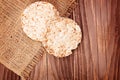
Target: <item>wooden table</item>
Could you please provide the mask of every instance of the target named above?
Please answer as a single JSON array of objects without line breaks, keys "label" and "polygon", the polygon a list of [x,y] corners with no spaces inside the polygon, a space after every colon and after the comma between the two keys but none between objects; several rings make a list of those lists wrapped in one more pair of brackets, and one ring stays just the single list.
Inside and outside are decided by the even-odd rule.
[{"label": "wooden table", "polygon": [[[120,80],[120,0],[77,0],[78,4],[76,8],[72,14],[71,17],[73,19],[79,24],[82,30],[83,34],[82,42],[81,43],[76,50],[73,51],[73,54],[68,57],[59,59],[51,55],[44,55],[40,62],[37,65],[31,74],[31,79],[34,80]],[[0,67],[0,80],[20,80],[20,77],[18,76],[14,73],[6,68],[1,64]],[[25,1],[23,0],[17,0],[20,2]],[[14,1],[16,0],[12,0],[10,1]],[[27,1],[25,2],[29,1],[29,0],[25,0]],[[0,0],[1,3],[2,0]],[[30,0],[31,1],[33,1],[34,0]],[[3,0],[6,1],[8,0]],[[0,9],[1,11],[1,6]],[[0,20],[1,22],[1,18]]]}]

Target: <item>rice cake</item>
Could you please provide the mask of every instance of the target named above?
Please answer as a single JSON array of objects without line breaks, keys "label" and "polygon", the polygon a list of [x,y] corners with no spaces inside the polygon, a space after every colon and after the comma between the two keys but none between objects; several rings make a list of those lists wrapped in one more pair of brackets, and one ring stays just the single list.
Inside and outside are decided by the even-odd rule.
[{"label": "rice cake", "polygon": [[53,5],[47,2],[40,1],[38,2],[33,3],[30,5],[24,10],[21,18],[23,31],[25,32],[27,36],[34,40],[40,41],[44,41],[45,40],[45,36],[47,31],[46,25],[48,21],[52,18],[52,19],[58,16],[59,16],[59,12],[57,10]]},{"label": "rice cake", "polygon": [[49,27],[47,27],[47,33],[46,38],[47,38],[46,42],[43,42],[43,44],[49,54],[52,54],[57,57],[64,57],[69,55],[72,54],[72,50],[77,48],[78,44],[81,42],[81,38],[82,36],[80,28],[77,24],[77,23],[72,20],[68,18],[58,17],[60,18],[54,19],[56,20],[51,20],[49,23]]}]

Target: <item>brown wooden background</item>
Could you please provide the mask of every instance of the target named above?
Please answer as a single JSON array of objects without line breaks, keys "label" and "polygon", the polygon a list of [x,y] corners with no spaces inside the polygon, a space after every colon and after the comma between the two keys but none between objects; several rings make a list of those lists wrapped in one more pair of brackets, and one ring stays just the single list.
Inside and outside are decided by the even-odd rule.
[{"label": "brown wooden background", "polygon": [[[81,43],[77,49],[73,51],[73,54],[68,57],[59,59],[51,55],[44,55],[40,62],[37,65],[31,74],[31,79],[34,80],[120,80],[120,0],[77,0],[78,4],[76,8],[70,17],[76,21],[80,26],[82,30],[83,34],[82,42]],[[20,80],[20,77],[18,76],[14,73],[6,68],[1,64],[0,67],[0,80]],[[14,1],[23,3],[25,2],[27,3],[35,1],[33,0],[0,0],[0,5],[2,1],[8,1],[12,3]],[[2,22],[2,20],[0,15],[0,22]],[[2,9],[0,6],[0,11]]]}]

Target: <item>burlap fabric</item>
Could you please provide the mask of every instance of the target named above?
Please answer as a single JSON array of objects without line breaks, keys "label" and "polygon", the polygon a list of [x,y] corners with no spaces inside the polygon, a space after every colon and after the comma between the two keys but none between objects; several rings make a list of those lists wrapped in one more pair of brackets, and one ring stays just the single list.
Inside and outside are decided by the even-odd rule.
[{"label": "burlap fabric", "polygon": [[[0,0],[0,63],[1,63],[8,68],[14,72],[22,77],[22,79],[27,79],[29,77],[30,73],[41,58],[46,52],[44,48],[41,43],[41,42],[34,41],[27,37],[23,31],[21,27],[21,22],[20,17],[23,10],[29,5],[34,2],[36,1],[32,0]],[[75,0],[45,0],[43,1],[47,1],[51,3],[57,8],[60,13],[61,16],[69,16],[71,12],[75,6],[76,5]]]}]

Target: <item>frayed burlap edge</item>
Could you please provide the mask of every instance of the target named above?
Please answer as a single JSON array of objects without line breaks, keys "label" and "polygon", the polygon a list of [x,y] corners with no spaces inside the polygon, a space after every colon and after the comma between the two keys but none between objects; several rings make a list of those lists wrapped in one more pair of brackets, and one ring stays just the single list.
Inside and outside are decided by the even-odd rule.
[{"label": "frayed burlap edge", "polygon": [[22,71],[20,75],[22,80],[27,80],[27,79],[31,80],[30,77],[31,72],[33,71],[36,65],[40,60],[41,58],[42,60],[42,56],[46,53],[46,51],[43,47],[42,49],[40,49],[39,53],[36,54],[31,61],[26,67],[23,72]]},{"label": "frayed burlap edge", "polygon": [[[54,5],[57,9],[59,11],[61,17],[62,16],[62,17],[69,17],[77,5],[77,3],[76,0],[71,0],[71,1],[68,0],[69,1],[69,4],[66,3],[65,5],[63,0],[63,2],[59,2],[57,3],[57,1],[59,1],[59,0],[41,0],[41,1],[46,1],[46,2],[49,2]],[[59,11],[59,8],[63,8],[64,11],[61,12],[61,11]],[[68,5],[66,7],[63,6]],[[59,4],[58,3],[59,3]]]},{"label": "frayed burlap edge", "polygon": [[66,17],[69,17],[77,5],[77,2],[75,0],[74,2],[70,4],[70,6],[64,14],[60,16]]}]

